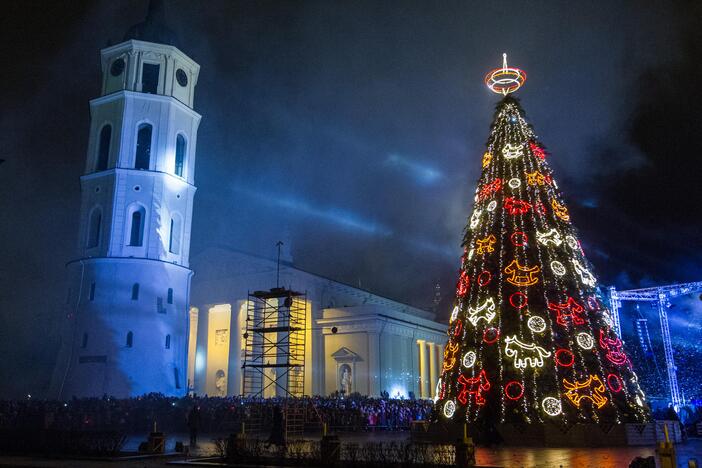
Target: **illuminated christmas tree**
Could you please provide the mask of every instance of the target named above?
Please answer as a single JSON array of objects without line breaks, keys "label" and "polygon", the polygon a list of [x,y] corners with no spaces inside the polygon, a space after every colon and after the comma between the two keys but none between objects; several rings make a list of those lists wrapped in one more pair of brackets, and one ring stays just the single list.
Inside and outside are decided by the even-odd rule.
[{"label": "illuminated christmas tree", "polygon": [[503,67],[488,73],[485,83],[494,91],[504,95],[497,108],[482,163],[482,172],[475,195],[473,211],[466,227],[456,298],[450,319],[441,378],[437,384],[436,405],[441,418],[453,420],[538,423],[550,420],[566,424],[585,422],[644,422],[648,416],[645,399],[621,341],[613,329],[613,321],[599,291],[592,267],[585,257],[567,208],[547,161],[547,154],[528,123],[518,101],[509,95],[524,83],[526,76],[522,70],[507,67],[505,56]]}]

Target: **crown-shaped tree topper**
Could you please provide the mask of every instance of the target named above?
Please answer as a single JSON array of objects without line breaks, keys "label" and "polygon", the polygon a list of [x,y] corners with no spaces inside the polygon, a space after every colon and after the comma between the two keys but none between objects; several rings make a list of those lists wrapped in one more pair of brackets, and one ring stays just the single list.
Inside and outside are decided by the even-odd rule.
[{"label": "crown-shaped tree topper", "polygon": [[485,83],[491,91],[505,96],[516,91],[524,85],[527,77],[525,72],[519,68],[508,67],[507,62],[507,54],[503,52],[503,67],[489,71],[485,77]]}]

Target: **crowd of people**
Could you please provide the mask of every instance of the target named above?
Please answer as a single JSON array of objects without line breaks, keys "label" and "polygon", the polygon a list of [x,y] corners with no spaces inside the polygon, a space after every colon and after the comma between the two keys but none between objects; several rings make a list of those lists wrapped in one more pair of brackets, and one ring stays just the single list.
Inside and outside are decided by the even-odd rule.
[{"label": "crowd of people", "polygon": [[[273,413],[274,408],[283,406],[284,402],[276,398],[258,399],[243,397],[187,397],[181,398],[167,397],[160,394],[148,394],[138,398],[118,399],[108,397],[75,399],[64,402],[31,399],[0,401],[0,429],[23,428],[59,429],[64,430],[118,430],[129,434],[153,430],[154,422],[159,430],[186,432],[189,428],[189,417],[194,407],[198,408],[198,430],[203,433],[232,432],[241,427],[241,423],[263,414]],[[432,401],[420,400],[373,398],[357,396],[345,398],[319,397],[306,397],[297,403],[304,411],[306,425],[320,427],[324,422],[332,430],[362,431],[367,430],[404,430],[409,428],[413,421],[429,420],[432,409]]]},{"label": "crowd of people", "polygon": [[[645,355],[638,343],[631,339],[628,343],[627,351],[639,380],[640,385],[646,394],[652,397],[669,398],[669,384],[666,363],[661,344],[656,342],[652,351]],[[683,345],[677,343],[673,345],[674,356],[677,372],[678,387],[687,401],[702,401],[702,382],[695,363],[702,357],[702,349],[692,345]]]}]

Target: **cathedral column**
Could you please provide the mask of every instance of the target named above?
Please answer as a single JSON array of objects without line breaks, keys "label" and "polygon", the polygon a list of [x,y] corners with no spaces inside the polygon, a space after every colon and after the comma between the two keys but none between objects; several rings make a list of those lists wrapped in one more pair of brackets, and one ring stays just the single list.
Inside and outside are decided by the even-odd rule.
[{"label": "cathedral column", "polygon": [[376,397],[380,395],[379,380],[381,370],[380,365],[379,353],[380,349],[380,334],[377,332],[369,332],[368,335],[369,363],[368,370],[368,396]]},{"label": "cathedral column", "polygon": [[424,340],[416,340],[419,348],[419,376],[420,398],[428,398],[427,373],[427,363],[426,348],[426,344]]},{"label": "cathedral column", "polygon": [[437,374],[435,344],[432,342],[428,344],[429,360],[429,390],[428,394],[430,397],[434,397],[436,378],[437,380]]},{"label": "cathedral column", "polygon": [[409,339],[409,344],[411,360],[410,362],[411,378],[410,387],[409,391],[413,392],[416,398],[421,398],[421,388],[419,368],[419,350],[416,344],[416,339],[413,337]]}]

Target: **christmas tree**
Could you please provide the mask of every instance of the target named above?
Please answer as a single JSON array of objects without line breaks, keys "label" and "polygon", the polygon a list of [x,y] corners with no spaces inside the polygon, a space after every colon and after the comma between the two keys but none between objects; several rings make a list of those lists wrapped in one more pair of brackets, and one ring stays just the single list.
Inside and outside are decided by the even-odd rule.
[{"label": "christmas tree", "polygon": [[547,161],[547,153],[528,123],[518,101],[509,95],[524,83],[526,76],[522,70],[507,67],[506,58],[502,67],[488,74],[486,82],[491,89],[504,95],[497,107],[485,153],[482,157],[482,171],[475,194],[473,211],[466,226],[456,297],[450,320],[441,377],[437,385],[436,406],[440,417],[451,420],[538,423],[550,420],[567,424],[591,422],[615,423],[644,422],[648,416],[645,399],[621,340],[613,329],[613,321],[600,293],[592,267],[586,258],[562,195]]}]

